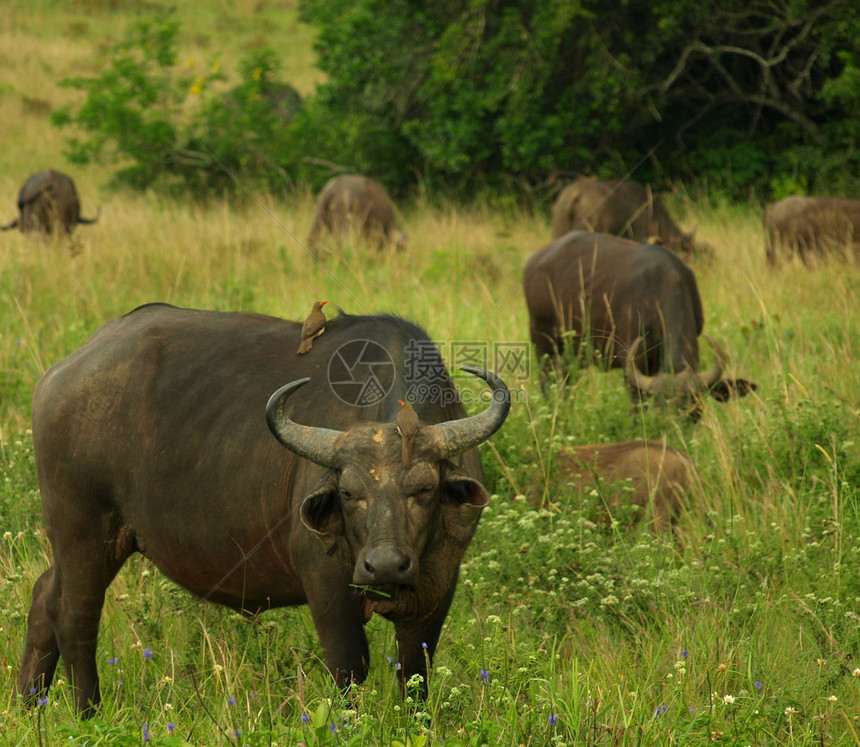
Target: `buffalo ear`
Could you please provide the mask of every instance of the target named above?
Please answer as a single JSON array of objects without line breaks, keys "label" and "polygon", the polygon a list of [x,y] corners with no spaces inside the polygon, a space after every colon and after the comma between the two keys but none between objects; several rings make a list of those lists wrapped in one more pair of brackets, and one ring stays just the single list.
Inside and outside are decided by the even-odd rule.
[{"label": "buffalo ear", "polygon": [[724,402],[745,396],[756,390],[759,386],[755,383],[744,379],[722,379],[710,389],[710,393],[717,401]]},{"label": "buffalo ear", "polygon": [[328,483],[317,490],[307,495],[303,500],[300,507],[300,516],[303,523],[319,540],[327,554],[331,554],[336,547],[337,537],[345,535],[345,528],[336,484]]},{"label": "buffalo ear", "polygon": [[460,468],[446,460],[442,465],[440,480],[440,493],[443,506],[443,520],[447,533],[460,542],[468,542],[473,535],[482,512],[489,504],[490,496],[483,484],[468,475]]}]

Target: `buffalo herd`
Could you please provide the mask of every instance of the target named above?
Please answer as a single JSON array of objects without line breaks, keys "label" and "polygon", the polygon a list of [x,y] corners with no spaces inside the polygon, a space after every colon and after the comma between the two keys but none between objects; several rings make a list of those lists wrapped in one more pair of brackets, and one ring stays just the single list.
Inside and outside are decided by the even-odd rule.
[{"label": "buffalo herd", "polygon": [[[253,615],[270,608],[308,604],[327,668],[339,686],[365,680],[370,653],[363,626],[376,613],[394,623],[401,686],[419,674],[426,693],[426,677],[456,586],[461,559],[490,500],[477,451],[506,421],[512,397],[501,377],[481,368],[464,369],[489,385],[490,403],[469,417],[431,337],[402,317],[338,315],[315,326],[312,346],[302,350],[303,324],[258,314],[191,310],[154,302],[101,326],[82,347],[48,369],[34,389],[32,430],[43,517],[54,561],[35,583],[17,689],[32,704],[46,692],[62,657],[79,711],[90,717],[101,702],[95,648],[106,589],[130,555],[137,552],[198,597]],[[698,419],[707,396],[722,401],[754,391],[755,383],[725,377],[727,353],[704,332],[703,302],[689,260],[706,250],[680,229],[651,189],[627,179],[611,183],[579,178],[561,192],[553,210],[552,241],[527,258],[522,278],[531,337],[546,383],[554,372],[563,386],[572,361],[622,370],[636,404],[650,399]],[[563,447],[555,456],[556,475],[579,491],[606,486],[605,507],[614,513],[628,503],[637,516],[648,515],[656,532],[676,526],[683,499],[699,479],[690,457],[662,442],[633,441]],[[308,243],[314,247],[354,231],[374,247],[404,248],[406,238],[384,186],[362,175],[332,178],[319,195]],[[822,237],[852,244],[860,201],[788,198],[765,211],[769,262],[782,250],[806,258],[822,250]],[[68,232],[84,220],[72,179],[51,169],[29,177],[19,196],[20,217],[6,228]],[[701,365],[700,337],[707,339],[715,360],[708,368]],[[422,375],[409,363],[417,342],[422,346]],[[425,384],[439,397],[415,397]]]}]

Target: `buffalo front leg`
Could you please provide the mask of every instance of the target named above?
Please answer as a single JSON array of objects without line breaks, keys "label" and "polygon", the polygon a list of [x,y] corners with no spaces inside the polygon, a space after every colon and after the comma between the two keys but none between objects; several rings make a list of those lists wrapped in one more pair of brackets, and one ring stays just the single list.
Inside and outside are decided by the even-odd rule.
[{"label": "buffalo front leg", "polygon": [[363,625],[362,607],[358,595],[350,590],[339,593],[332,593],[326,598],[322,595],[309,595],[309,606],[321,644],[325,663],[335,682],[339,687],[344,688],[353,683],[361,683],[366,679],[369,662],[369,648]]},{"label": "buffalo front leg", "polygon": [[60,654],[60,650],[55,633],[55,624],[59,598],[59,586],[57,580],[56,568],[53,566],[39,577],[34,586],[32,596],[32,602],[28,617],[27,632],[18,680],[18,688],[26,703],[32,705],[39,698],[44,696],[51,684]]}]

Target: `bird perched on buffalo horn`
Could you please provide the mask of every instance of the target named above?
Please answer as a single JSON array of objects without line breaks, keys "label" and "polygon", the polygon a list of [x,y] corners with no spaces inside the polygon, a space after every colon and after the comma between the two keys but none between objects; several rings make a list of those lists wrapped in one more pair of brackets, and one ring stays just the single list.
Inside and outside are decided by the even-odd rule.
[{"label": "bird perched on buffalo horn", "polygon": [[402,439],[402,465],[404,469],[408,468],[411,462],[412,448],[412,442],[419,426],[419,419],[413,407],[408,401],[398,400],[401,407],[395,421],[396,428]]},{"label": "bird perched on buffalo horn", "polygon": [[304,321],[301,334],[301,342],[296,354],[302,355],[310,351],[313,345],[313,340],[321,335],[325,331],[326,317],[321,308],[328,302],[324,300],[315,302],[311,311]]}]

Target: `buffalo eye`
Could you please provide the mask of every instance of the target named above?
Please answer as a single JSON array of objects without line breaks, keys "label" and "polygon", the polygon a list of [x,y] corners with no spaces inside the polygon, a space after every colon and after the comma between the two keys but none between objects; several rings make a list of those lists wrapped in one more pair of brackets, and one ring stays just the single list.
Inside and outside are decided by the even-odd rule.
[{"label": "buffalo eye", "polygon": [[353,494],[346,490],[340,489],[339,494],[340,498],[344,501],[352,501],[356,499]]},{"label": "buffalo eye", "polygon": [[412,490],[409,497],[414,500],[420,505],[424,505],[432,501],[437,492],[435,485],[429,485]]}]

